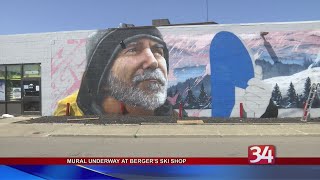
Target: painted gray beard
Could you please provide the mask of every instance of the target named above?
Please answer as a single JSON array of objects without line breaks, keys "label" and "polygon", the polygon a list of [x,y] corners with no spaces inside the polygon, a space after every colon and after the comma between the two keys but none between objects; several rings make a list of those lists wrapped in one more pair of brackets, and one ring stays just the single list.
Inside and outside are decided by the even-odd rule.
[{"label": "painted gray beard", "polygon": [[[157,70],[145,70],[143,75],[138,75],[133,78],[132,82],[133,86],[129,85],[118,78],[111,74],[109,76],[107,84],[108,88],[108,94],[118,100],[126,104],[130,105],[134,107],[142,107],[149,110],[154,110],[164,104],[167,96],[167,82],[164,76],[160,70],[156,69]],[[162,84],[152,82],[148,84],[148,93],[136,86],[145,79],[159,79]]]}]

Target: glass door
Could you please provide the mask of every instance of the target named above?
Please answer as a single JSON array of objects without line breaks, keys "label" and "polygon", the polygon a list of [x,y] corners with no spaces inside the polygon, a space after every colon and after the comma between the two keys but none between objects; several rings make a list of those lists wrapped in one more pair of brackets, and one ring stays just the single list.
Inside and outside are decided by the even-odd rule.
[{"label": "glass door", "polygon": [[40,85],[40,78],[32,79],[28,78],[24,78],[22,83],[23,85],[23,113],[26,114],[40,114],[41,110]]},{"label": "glass door", "polygon": [[23,67],[22,92],[23,90],[22,96],[23,102],[22,107],[23,105],[23,114],[41,114],[41,87],[40,68],[40,64],[32,64],[28,65],[24,65]]}]

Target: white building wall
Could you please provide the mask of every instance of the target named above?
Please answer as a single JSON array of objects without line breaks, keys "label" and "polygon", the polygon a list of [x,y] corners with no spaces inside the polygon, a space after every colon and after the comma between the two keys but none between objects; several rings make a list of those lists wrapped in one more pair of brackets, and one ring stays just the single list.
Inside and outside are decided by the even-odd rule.
[{"label": "white building wall", "polygon": [[47,116],[52,115],[53,111],[54,111],[51,106],[52,102],[52,87],[51,68],[52,50],[57,42],[68,39],[82,39],[87,37],[87,36],[94,31],[72,31],[68,32],[59,32],[49,33],[29,34],[7,35],[0,35],[0,64],[16,64],[37,63],[41,63],[41,81],[42,115]]}]

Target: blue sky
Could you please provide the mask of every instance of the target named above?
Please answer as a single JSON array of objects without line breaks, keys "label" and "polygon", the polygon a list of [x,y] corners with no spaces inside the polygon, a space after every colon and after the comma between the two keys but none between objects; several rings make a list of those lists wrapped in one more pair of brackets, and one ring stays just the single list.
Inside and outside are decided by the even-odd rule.
[{"label": "blue sky", "polygon": [[[152,24],[152,19],[168,18],[171,23],[205,22],[207,18],[206,14],[206,0],[105,0],[0,0],[0,34],[14,34],[63,31],[103,29],[113,27],[117,27],[121,22],[125,23],[134,24],[137,26]],[[252,23],[263,22],[280,22],[303,21],[311,21],[320,20],[320,0],[220,0],[208,0],[209,21],[214,21],[220,24]]]}]

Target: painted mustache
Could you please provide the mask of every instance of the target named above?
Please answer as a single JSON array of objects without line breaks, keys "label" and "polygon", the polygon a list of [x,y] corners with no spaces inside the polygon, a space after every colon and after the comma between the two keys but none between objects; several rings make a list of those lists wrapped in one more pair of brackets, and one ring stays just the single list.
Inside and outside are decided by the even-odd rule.
[{"label": "painted mustache", "polygon": [[139,84],[140,82],[148,80],[154,80],[158,81],[163,87],[166,83],[166,81],[165,77],[160,69],[153,70],[149,69],[145,70],[143,74],[141,74],[134,76],[133,80],[132,81],[135,86]]}]

